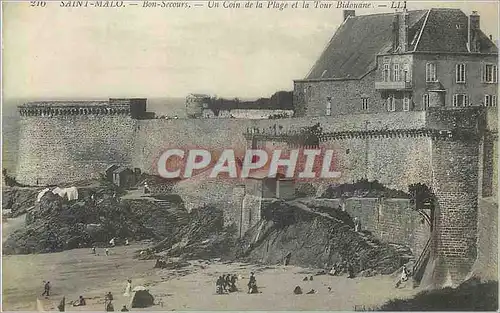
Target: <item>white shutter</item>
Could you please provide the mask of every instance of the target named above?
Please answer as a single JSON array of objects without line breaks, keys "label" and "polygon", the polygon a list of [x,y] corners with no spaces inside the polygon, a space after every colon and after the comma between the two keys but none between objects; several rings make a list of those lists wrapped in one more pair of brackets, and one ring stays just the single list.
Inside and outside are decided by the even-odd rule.
[{"label": "white shutter", "polygon": [[485,64],[483,63],[481,63],[481,82],[484,83],[486,82],[486,73]]}]

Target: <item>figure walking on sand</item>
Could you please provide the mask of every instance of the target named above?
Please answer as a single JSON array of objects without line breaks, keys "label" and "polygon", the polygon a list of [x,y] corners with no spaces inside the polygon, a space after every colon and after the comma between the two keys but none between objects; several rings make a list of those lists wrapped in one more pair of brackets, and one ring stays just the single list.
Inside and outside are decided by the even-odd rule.
[{"label": "figure walking on sand", "polygon": [[129,297],[131,292],[132,286],[131,288],[132,284],[131,286],[132,281],[129,279],[128,281],[127,279],[127,284],[124,295],[125,297]]},{"label": "figure walking on sand", "polygon": [[112,247],[116,246],[115,245],[115,238],[112,238],[109,243],[111,246]]},{"label": "figure walking on sand", "polygon": [[109,249],[107,248],[106,247],[105,252],[106,256],[109,256]]},{"label": "figure walking on sand", "polygon": [[44,293],[43,291],[42,296],[50,296],[50,290],[51,286],[50,285],[50,281],[47,281],[44,285]]}]

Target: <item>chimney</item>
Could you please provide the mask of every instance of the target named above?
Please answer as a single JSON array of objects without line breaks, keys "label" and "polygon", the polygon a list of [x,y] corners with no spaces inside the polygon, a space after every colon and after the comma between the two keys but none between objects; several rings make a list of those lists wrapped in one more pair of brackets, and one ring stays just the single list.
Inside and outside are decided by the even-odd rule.
[{"label": "chimney", "polygon": [[404,10],[399,15],[399,20],[398,37],[400,52],[407,52],[408,50],[408,17],[409,15],[406,9],[402,9]]},{"label": "chimney", "polygon": [[343,21],[345,21],[350,17],[354,17],[355,15],[355,10],[343,10]]},{"label": "chimney", "polygon": [[398,48],[399,44],[399,18],[397,12],[394,16],[393,22],[392,33],[392,39],[393,37],[392,44],[392,52],[395,53]]},{"label": "chimney", "polygon": [[477,12],[478,11],[473,11],[471,15],[469,17],[469,24],[468,31],[469,29],[468,39],[468,43],[470,52],[479,52],[480,49],[479,45],[478,36],[480,28],[480,17]]}]

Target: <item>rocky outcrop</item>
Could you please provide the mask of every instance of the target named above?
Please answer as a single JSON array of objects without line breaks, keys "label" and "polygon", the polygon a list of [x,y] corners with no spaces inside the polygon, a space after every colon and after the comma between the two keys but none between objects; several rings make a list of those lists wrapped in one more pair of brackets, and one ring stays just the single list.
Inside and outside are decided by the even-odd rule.
[{"label": "rocky outcrop", "polygon": [[[68,201],[50,192],[46,193],[27,216],[25,228],[15,231],[8,237],[3,246],[3,253],[8,254],[19,254],[53,252],[82,247],[98,246],[107,244],[111,238],[117,238],[116,243],[123,242],[125,238],[132,240],[141,240],[148,239],[159,240],[176,233],[183,227],[189,224],[189,213],[181,206],[172,204],[168,201],[126,200],[115,199],[111,195],[117,192],[111,187],[98,187],[81,194],[79,200]],[[90,199],[89,194],[94,194],[94,200]]]},{"label": "rocky outcrop", "polygon": [[347,262],[352,264],[356,272],[390,274],[399,268],[402,263],[406,262],[407,255],[411,254],[409,249],[383,243],[377,240],[369,232],[355,232],[352,219],[347,213],[340,210],[335,210],[330,213],[326,213],[314,210],[299,203],[289,202],[275,202],[263,210],[263,219],[256,225],[249,230],[243,239],[238,252],[238,256],[252,262],[268,264],[286,263],[292,265],[329,269],[336,263]]},{"label": "rocky outcrop", "polygon": [[202,258],[206,259],[226,256],[235,243],[234,238],[235,232],[235,228],[223,228],[223,215],[221,210],[210,206],[206,206],[198,209],[193,209],[189,214],[189,222],[183,227],[179,228],[177,232],[171,234],[155,245],[151,249],[157,254],[152,257],[162,256],[163,257],[180,257],[184,259],[197,259]]},{"label": "rocky outcrop", "polygon": [[37,199],[38,192],[42,189],[40,188],[16,187],[10,187],[2,186],[2,211],[5,216],[14,218],[25,213],[30,208],[34,206]]}]

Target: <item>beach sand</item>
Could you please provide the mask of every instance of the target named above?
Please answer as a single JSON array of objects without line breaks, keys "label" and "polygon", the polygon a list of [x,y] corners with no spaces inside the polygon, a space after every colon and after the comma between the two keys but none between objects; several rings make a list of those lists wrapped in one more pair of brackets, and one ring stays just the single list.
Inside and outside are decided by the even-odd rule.
[{"label": "beach sand", "polygon": [[[314,276],[314,281],[303,281],[303,277],[312,275],[318,271],[291,266],[260,266],[245,264],[225,264],[215,261],[190,261],[191,265],[177,270],[154,269],[155,260],[140,261],[133,258],[134,252],[142,246],[132,245],[112,248],[110,256],[105,256],[104,249],[98,249],[98,255],[92,255],[90,249],[79,249],[49,254],[5,256],[3,260],[3,310],[36,310],[37,297],[43,302],[46,310],[55,310],[64,295],[66,299],[66,311],[100,311],[104,309],[104,295],[109,291],[113,293],[115,311],[119,311],[124,304],[129,308],[130,298],[123,296],[127,279],[132,279],[132,287],[140,285],[147,287],[155,298],[155,306],[143,310],[294,310],[353,310],[356,305],[368,307],[379,305],[390,299],[411,297],[418,291],[410,288],[400,289],[394,288],[396,278],[389,276],[381,276],[351,279],[326,275]],[[237,274],[244,277],[236,283],[240,292],[224,295],[215,295],[215,282],[218,276],[226,273]],[[260,294],[246,294],[246,286],[250,271],[255,271]],[[41,297],[44,279],[52,283],[52,295],[47,298]],[[68,302],[76,299],[82,294],[87,300],[87,305],[83,307],[71,307]],[[297,285],[301,286],[304,294],[294,295],[293,290]],[[312,289],[317,290],[316,294],[309,295],[305,293]],[[327,286],[333,288],[330,293]]]}]

